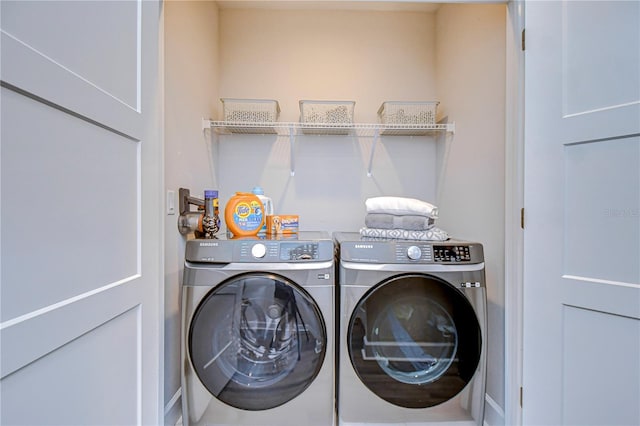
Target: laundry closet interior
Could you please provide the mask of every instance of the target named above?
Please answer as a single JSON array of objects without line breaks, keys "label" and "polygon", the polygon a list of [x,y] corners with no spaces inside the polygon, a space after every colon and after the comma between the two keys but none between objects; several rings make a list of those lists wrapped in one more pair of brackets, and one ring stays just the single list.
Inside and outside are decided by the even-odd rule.
[{"label": "laundry closet interior", "polygon": [[[255,1],[169,1],[164,3],[165,191],[177,197],[179,188],[190,188],[192,195],[201,197],[204,189],[218,189],[221,209],[236,191],[249,191],[258,184],[273,201],[275,213],[299,215],[300,231],[358,231],[364,224],[366,198],[385,195],[418,198],[439,206],[438,226],[454,237],[484,244],[488,311],[488,351],[485,423],[504,424],[505,388],[504,353],[505,176],[508,16],[506,3],[482,3]],[[229,134],[209,125],[209,120],[223,120],[221,98],[276,99],[281,109],[278,122],[298,122],[300,100],[353,100],[355,126],[379,123],[378,110],[384,101],[438,101],[437,121],[451,126],[425,135],[380,136],[374,131],[359,131],[346,135],[290,134],[286,131],[275,134]],[[174,424],[180,414],[180,296],[185,240],[177,231],[177,214],[165,215],[165,424]]]}]

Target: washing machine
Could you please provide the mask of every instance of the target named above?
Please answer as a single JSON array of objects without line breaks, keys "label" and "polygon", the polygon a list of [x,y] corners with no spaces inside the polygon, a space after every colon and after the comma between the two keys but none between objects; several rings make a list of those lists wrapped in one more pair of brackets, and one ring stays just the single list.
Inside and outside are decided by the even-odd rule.
[{"label": "washing machine", "polygon": [[244,238],[192,239],[187,241],[182,292],[182,392],[183,426],[216,425],[288,425],[293,426],[308,425],[327,426],[335,423],[334,314],[335,286],[334,245],[330,234],[322,232],[304,232],[297,234],[264,239]]},{"label": "washing machine", "polygon": [[360,237],[360,233],[334,233],[338,271],[339,303],[338,375],[338,425],[483,425],[486,364],[486,299],[483,246],[478,243],[455,240],[441,242],[375,239]]}]

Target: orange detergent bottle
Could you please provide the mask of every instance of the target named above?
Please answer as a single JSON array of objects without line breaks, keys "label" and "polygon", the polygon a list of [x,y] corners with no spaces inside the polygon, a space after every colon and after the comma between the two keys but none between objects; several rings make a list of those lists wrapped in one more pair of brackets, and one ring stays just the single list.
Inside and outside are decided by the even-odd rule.
[{"label": "orange detergent bottle", "polygon": [[236,194],[230,198],[225,207],[225,220],[227,228],[234,236],[256,236],[265,222],[264,208],[263,204],[255,194],[243,192],[236,192]]}]

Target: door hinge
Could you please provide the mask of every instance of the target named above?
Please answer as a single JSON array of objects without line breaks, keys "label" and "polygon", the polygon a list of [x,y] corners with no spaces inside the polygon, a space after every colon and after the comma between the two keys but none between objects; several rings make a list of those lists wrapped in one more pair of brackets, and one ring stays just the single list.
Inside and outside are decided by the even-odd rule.
[{"label": "door hinge", "polygon": [[524,224],[525,212],[524,208],[521,208],[520,217],[521,221],[521,229],[524,229]]},{"label": "door hinge", "polygon": [[524,51],[525,51],[525,29],[522,29],[521,36],[521,50]]},{"label": "door hinge", "polygon": [[519,394],[520,403],[520,407],[523,407],[523,389],[521,386],[519,389],[520,396]]}]

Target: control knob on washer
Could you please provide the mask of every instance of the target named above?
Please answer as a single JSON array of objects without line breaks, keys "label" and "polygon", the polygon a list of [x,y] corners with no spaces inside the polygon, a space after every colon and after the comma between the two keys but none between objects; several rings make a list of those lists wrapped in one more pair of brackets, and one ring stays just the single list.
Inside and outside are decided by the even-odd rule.
[{"label": "control knob on washer", "polygon": [[256,258],[262,258],[265,256],[266,252],[266,247],[263,243],[260,243],[253,245],[251,249],[251,254]]},{"label": "control knob on washer", "polygon": [[407,250],[407,255],[409,259],[414,260],[419,260],[421,257],[421,250],[419,247],[415,246],[410,246]]}]

